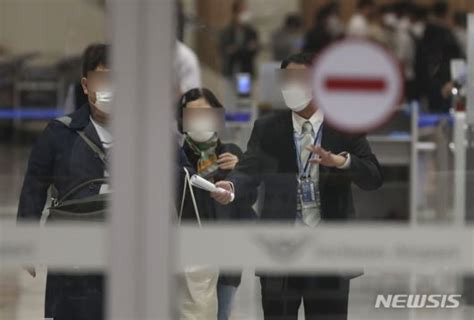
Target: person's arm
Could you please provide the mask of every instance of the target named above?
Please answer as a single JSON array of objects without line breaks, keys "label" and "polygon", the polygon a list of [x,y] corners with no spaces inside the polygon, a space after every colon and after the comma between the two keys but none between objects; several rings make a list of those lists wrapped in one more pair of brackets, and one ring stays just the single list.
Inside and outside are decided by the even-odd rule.
[{"label": "person's arm", "polygon": [[368,141],[364,135],[361,136],[353,137],[348,151],[350,155],[350,166],[348,168],[352,182],[362,189],[365,190],[374,190],[380,188],[383,183],[383,174],[379,163],[376,157],[372,152]]},{"label": "person's arm", "polygon": [[336,170],[340,175],[348,178],[359,187],[364,190],[375,190],[382,186],[383,182],[383,177],[381,168],[376,157],[372,152],[365,135],[362,135],[350,138],[349,146],[347,151],[340,154],[333,154],[330,150],[326,150],[320,147],[312,146],[308,147],[316,156],[309,162],[320,164],[333,170]]},{"label": "person's arm", "polygon": [[51,125],[49,125],[40,136],[34,146],[30,155],[27,171],[24,180],[19,203],[17,218],[18,221],[32,221],[39,222],[46,202],[48,189],[53,182],[54,168],[54,156],[55,152],[53,143],[54,139]]},{"label": "person's arm", "polygon": [[[263,170],[263,165],[265,157],[261,147],[262,129],[261,120],[256,120],[248,143],[246,152],[242,156],[234,170],[227,176],[226,180],[217,182],[216,186],[221,187],[229,191],[233,191],[236,199],[252,199],[261,180],[261,174]],[[217,194],[211,193],[211,196],[219,202],[224,203],[228,203],[229,197],[224,198]]]}]

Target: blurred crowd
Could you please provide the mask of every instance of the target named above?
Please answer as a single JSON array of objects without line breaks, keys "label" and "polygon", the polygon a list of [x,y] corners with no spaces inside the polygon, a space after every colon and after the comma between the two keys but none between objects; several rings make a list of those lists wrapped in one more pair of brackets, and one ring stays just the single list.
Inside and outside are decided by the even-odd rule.
[{"label": "blurred crowd", "polygon": [[[401,0],[378,6],[374,0],[359,0],[356,10],[346,23],[342,20],[339,1],[333,1],[315,10],[312,26],[305,31],[302,17],[298,14],[289,14],[278,29],[272,34],[271,47],[274,60],[280,61],[291,54],[301,51],[311,52],[316,54],[332,42],[349,36],[363,38],[378,42],[394,54],[399,61],[403,70],[405,79],[405,96],[407,101],[419,100],[428,112],[447,112],[451,106],[451,94],[453,86],[451,81],[450,64],[452,59],[462,59],[466,57],[467,39],[467,12],[450,12],[447,1],[438,1],[430,6],[422,6],[407,0]],[[220,35],[220,49],[223,75],[227,76],[239,72],[255,74],[254,61],[260,47],[258,31],[251,23],[249,10],[244,0],[233,3],[231,22]]]}]

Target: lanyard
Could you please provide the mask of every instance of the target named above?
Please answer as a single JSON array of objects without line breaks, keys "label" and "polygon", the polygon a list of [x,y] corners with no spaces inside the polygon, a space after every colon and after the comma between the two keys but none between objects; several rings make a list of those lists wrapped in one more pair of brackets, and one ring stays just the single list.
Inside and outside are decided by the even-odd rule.
[{"label": "lanyard", "polygon": [[[295,144],[297,148],[296,149],[298,164],[299,173],[299,177],[308,177],[309,175],[308,170],[310,162],[309,162],[313,154],[313,152],[310,153],[303,168],[302,169],[303,165],[301,157],[301,147],[299,141],[300,138],[295,134],[294,137]],[[313,143],[313,146],[320,146],[321,144],[321,139],[323,124],[321,123]]]}]

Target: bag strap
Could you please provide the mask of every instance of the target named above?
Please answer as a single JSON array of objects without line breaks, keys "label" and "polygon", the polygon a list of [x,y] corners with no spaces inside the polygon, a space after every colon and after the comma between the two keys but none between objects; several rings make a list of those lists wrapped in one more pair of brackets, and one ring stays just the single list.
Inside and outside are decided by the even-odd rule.
[{"label": "bag strap", "polygon": [[107,183],[108,181],[107,179],[103,178],[97,178],[99,179],[94,179],[88,180],[76,186],[66,193],[61,199],[57,201],[57,205],[61,204],[62,203],[67,200],[70,196],[83,188],[91,184],[100,183]]},{"label": "bag strap", "polygon": [[181,203],[180,210],[178,217],[178,224],[180,225],[181,223],[184,205],[184,203],[186,196],[186,189],[189,185],[189,189],[194,209],[196,217],[198,224],[199,227],[202,227],[200,216],[195,197],[192,184],[191,184],[189,171],[185,168],[183,166],[183,171],[184,169],[185,173],[183,192]]},{"label": "bag strap", "polygon": [[[107,180],[103,178],[95,179],[87,181],[75,187],[66,194],[62,199],[58,199],[59,195],[58,191],[54,185],[51,186],[51,190],[52,204],[53,207],[58,205],[67,199],[68,195],[69,196],[78,190],[91,183],[103,182],[107,182]],[[105,153],[91,140],[87,136],[84,131],[78,130],[74,130],[89,147],[100,159],[105,166],[109,165],[108,164]],[[69,129],[72,121],[72,118],[69,116],[64,116],[55,119],[61,123]]]},{"label": "bag strap", "polygon": [[[100,159],[103,163],[103,164],[107,166],[108,165],[106,156],[104,152],[88,137],[87,136],[84,131],[80,130],[75,130],[78,134],[89,147]],[[55,119],[65,125],[68,129],[69,128],[72,121],[72,118],[68,116],[66,116]]]}]

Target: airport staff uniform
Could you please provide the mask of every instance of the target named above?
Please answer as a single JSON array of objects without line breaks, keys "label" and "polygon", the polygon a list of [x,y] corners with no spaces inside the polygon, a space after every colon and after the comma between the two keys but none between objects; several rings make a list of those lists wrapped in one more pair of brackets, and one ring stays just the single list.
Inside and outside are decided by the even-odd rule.
[{"label": "airport staff uniform", "polygon": [[[302,224],[308,227],[314,227],[321,221],[344,221],[354,219],[355,213],[351,188],[352,183],[365,190],[373,190],[379,188],[383,182],[381,168],[364,135],[349,136],[338,131],[325,124],[320,113],[315,113],[311,119],[306,120],[289,111],[276,114],[256,120],[245,154],[227,179],[234,185],[236,198],[251,197],[256,188],[262,184],[262,189],[260,202],[262,206],[260,214],[262,220]],[[306,319],[346,319],[349,288],[349,279],[357,275],[336,273],[322,276],[295,276],[259,274],[262,288],[262,303],[265,319],[297,319],[298,310],[302,300],[304,304]],[[306,157],[302,151],[305,143],[304,132],[311,131],[311,144],[321,126],[320,141],[321,147],[336,154],[347,153],[346,162],[341,168],[331,168],[320,165],[310,169],[316,196],[316,205],[306,208],[302,208],[298,190],[300,166],[298,159]]]}]

